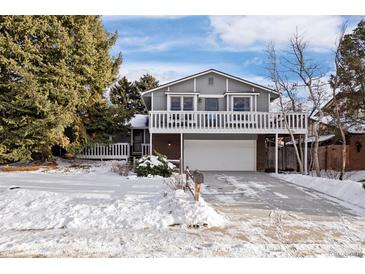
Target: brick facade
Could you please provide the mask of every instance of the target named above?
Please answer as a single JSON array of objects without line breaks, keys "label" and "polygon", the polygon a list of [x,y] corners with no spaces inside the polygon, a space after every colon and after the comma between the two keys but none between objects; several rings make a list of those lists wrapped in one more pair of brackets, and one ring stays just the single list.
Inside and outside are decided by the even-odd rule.
[{"label": "brick facade", "polygon": [[152,150],[153,154],[156,151],[161,154],[166,155],[168,159],[175,160],[176,160],[180,159],[181,155],[180,154],[180,134],[153,134],[152,137]]}]

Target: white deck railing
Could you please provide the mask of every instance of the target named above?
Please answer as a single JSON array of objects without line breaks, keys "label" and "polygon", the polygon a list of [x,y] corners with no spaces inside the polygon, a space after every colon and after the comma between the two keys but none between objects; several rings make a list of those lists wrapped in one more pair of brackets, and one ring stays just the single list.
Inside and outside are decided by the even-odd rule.
[{"label": "white deck railing", "polygon": [[142,146],[142,156],[144,156],[149,155],[150,151],[150,145],[148,144],[144,144],[140,145]]},{"label": "white deck railing", "polygon": [[83,159],[98,159],[102,160],[105,159],[128,160],[128,159],[130,155],[130,144],[126,143],[114,143],[112,144],[94,144],[85,148],[82,153],[77,156],[78,158]]},{"label": "white deck railing", "polygon": [[[208,132],[215,133],[287,133],[288,131],[284,118],[284,114],[280,112],[241,112],[225,111],[221,112],[203,111],[150,111],[150,132],[181,133],[185,132],[190,133]],[[286,120],[289,128],[295,133],[305,133],[307,129],[307,115],[304,113],[286,113]]]}]

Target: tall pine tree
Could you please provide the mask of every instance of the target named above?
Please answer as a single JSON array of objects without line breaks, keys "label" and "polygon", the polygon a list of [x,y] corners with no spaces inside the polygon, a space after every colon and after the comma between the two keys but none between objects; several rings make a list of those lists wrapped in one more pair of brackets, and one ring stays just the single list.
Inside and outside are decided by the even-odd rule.
[{"label": "tall pine tree", "polygon": [[339,87],[342,93],[338,96],[343,98],[341,108],[341,112],[346,113],[347,118],[351,120],[350,122],[365,124],[365,119],[364,115],[365,111],[365,20],[361,20],[358,25],[353,31],[352,33],[345,35],[340,44],[340,56],[338,73],[339,81]]},{"label": "tall pine tree", "polygon": [[128,80],[125,76],[121,78],[111,87],[110,92],[110,100],[114,106],[122,112],[128,113],[123,117],[131,118],[135,114],[141,113],[145,113],[146,111],[141,95],[142,92],[153,88],[158,87],[159,82],[150,74],[144,74],[139,80],[132,82],[128,81]]},{"label": "tall pine tree", "polygon": [[[78,150],[89,138],[86,131],[85,123],[90,117],[96,106],[105,105],[103,95],[105,88],[113,82],[121,61],[121,57],[113,58],[108,54],[110,49],[116,41],[116,35],[106,33],[98,16],[0,16],[0,163],[30,160],[34,155],[41,154],[48,158],[51,146],[57,144],[70,150]],[[64,134],[67,127],[72,129],[73,135],[73,142]],[[105,107],[103,111],[109,109]]]},{"label": "tall pine tree", "polygon": [[139,92],[144,92],[144,91],[158,87],[159,83],[159,82],[156,78],[149,74],[143,74],[145,75],[141,76],[139,80],[135,82],[136,87]]}]

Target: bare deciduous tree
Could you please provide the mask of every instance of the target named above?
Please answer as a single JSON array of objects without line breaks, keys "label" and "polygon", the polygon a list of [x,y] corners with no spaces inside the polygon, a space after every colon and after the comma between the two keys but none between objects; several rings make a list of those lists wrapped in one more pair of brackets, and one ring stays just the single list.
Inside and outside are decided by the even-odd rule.
[{"label": "bare deciduous tree", "polygon": [[343,123],[341,119],[339,102],[337,98],[337,93],[339,86],[340,79],[339,78],[339,70],[341,65],[340,58],[341,42],[344,36],[346,29],[346,22],[342,26],[338,39],[336,43],[335,56],[335,72],[331,76],[329,81],[332,91],[332,96],[333,96],[332,100],[334,108],[333,113],[335,117],[336,125],[340,132],[341,137],[342,141],[342,159],[340,175],[339,180],[343,180],[345,172],[346,166],[346,159],[347,155],[346,146],[346,140]]},{"label": "bare deciduous tree", "polygon": [[286,64],[285,64],[289,71],[297,75],[303,84],[304,89],[308,92],[308,98],[312,105],[313,111],[317,113],[317,118],[314,122],[313,127],[313,132],[315,139],[313,147],[313,153],[312,153],[314,168],[318,177],[320,177],[320,169],[318,156],[319,140],[319,126],[323,118],[323,112],[321,108],[325,96],[325,90],[324,88],[325,84],[322,80],[324,75],[321,72],[319,64],[307,57],[308,44],[297,31],[290,40],[290,47],[289,54],[290,58],[286,58]]},{"label": "bare deciduous tree", "polygon": [[283,97],[289,98],[290,103],[291,107],[289,109],[292,111],[297,111],[297,106],[298,100],[296,90],[297,92],[297,83],[295,82],[289,81],[287,76],[279,70],[278,65],[278,60],[275,48],[273,44],[268,45],[266,52],[268,60],[268,64],[266,68],[274,85],[275,90],[279,93],[279,102],[281,111],[283,115],[285,125],[288,130],[290,136],[293,144],[300,172],[304,174],[303,161],[303,156],[298,147],[293,133],[288,124],[287,115],[288,108],[285,105],[283,101]]}]

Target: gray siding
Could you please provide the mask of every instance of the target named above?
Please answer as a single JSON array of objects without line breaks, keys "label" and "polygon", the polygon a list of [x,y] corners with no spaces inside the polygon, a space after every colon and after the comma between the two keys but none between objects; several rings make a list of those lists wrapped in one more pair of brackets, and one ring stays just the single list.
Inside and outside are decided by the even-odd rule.
[{"label": "gray siding", "polygon": [[[196,78],[196,91],[201,95],[223,95],[226,91],[226,77],[211,71],[210,73],[197,77]],[[269,100],[268,96],[269,92],[256,87],[253,88],[252,86],[233,79],[228,79],[228,92],[247,93],[260,93],[257,97],[257,111],[264,112],[269,111]],[[167,86],[153,92],[153,110],[167,110],[167,95],[164,93],[168,91]],[[172,92],[194,92],[194,79],[190,79],[176,84],[171,85],[169,91]],[[218,98],[219,102],[219,111],[225,111],[230,110],[231,98],[229,98],[229,106],[227,110],[227,98],[226,96],[222,98]],[[198,97],[197,109],[201,111],[205,110],[205,98]],[[149,111],[151,108],[151,103],[150,94],[143,97]],[[211,86],[208,79],[213,76],[214,82]],[[252,96],[252,106],[254,110],[254,96]],[[276,94],[271,94],[271,99],[276,98]]]},{"label": "gray siding", "polygon": [[229,79],[228,84],[228,90],[231,92],[237,91],[238,92],[252,92],[252,86],[250,86],[241,82],[231,79]]},{"label": "gray siding", "polygon": [[193,92],[194,90],[194,80],[192,79],[190,79],[170,86],[170,91],[175,92]]},{"label": "gray siding", "polygon": [[257,111],[266,112],[268,112],[269,111],[268,92],[260,92],[260,93],[257,97]]},{"label": "gray siding", "polygon": [[165,90],[158,90],[153,93],[153,110],[156,111],[161,110],[159,111],[167,110],[167,97],[165,93]]},{"label": "gray siding", "polygon": [[[226,90],[226,78],[220,75],[213,73],[209,73],[207,74],[196,78],[197,92],[200,92],[200,94],[208,94],[223,95]],[[213,85],[208,84],[208,79],[213,76],[214,81]]]}]

